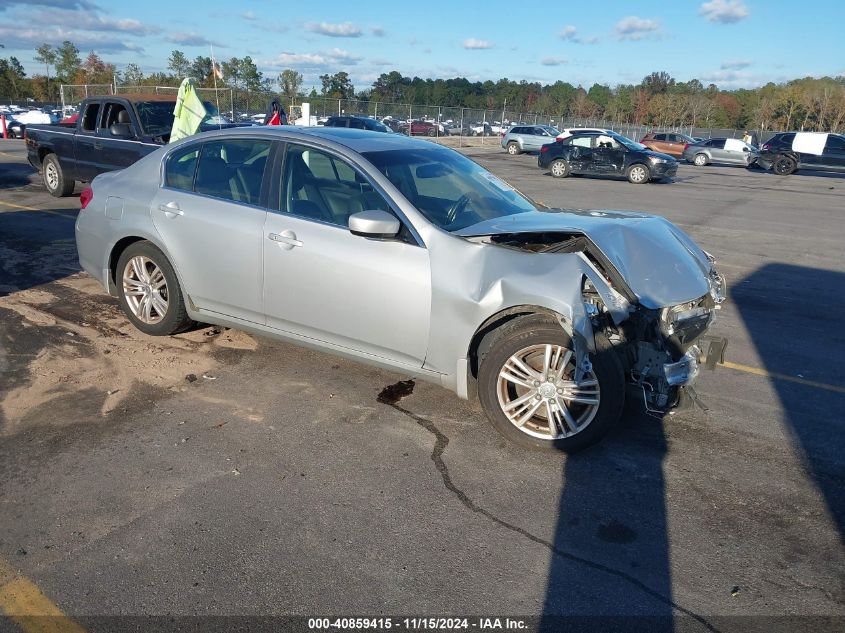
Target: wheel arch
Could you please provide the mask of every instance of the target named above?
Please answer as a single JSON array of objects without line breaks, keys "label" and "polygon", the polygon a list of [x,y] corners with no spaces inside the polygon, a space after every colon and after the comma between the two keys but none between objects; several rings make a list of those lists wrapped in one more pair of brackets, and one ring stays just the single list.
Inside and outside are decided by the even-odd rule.
[{"label": "wheel arch", "polygon": [[116,241],[109,251],[107,265],[108,276],[107,281],[109,294],[117,297],[117,264],[123,252],[131,245],[138,242],[145,241],[150,243],[162,252],[167,259],[176,274],[177,280],[184,296],[187,306],[191,312],[196,311],[196,308],[184,283],[178,267],[168,251],[158,240],[149,235],[141,235],[140,233],[123,236]]}]

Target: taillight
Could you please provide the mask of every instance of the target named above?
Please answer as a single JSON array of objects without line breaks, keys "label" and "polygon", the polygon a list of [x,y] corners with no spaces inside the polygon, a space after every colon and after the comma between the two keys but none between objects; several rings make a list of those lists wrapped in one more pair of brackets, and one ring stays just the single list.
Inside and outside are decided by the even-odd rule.
[{"label": "taillight", "polygon": [[764,143],[761,148],[761,150],[765,151],[769,151],[770,150],[770,146],[768,143]]},{"label": "taillight", "polygon": [[690,146],[689,144],[685,144],[684,147],[684,151],[686,151]]},{"label": "taillight", "polygon": [[541,145],[540,151],[541,153],[545,153],[549,151],[549,145],[543,145],[542,147]]},{"label": "taillight", "polygon": [[93,189],[89,186],[82,190],[79,198],[80,200],[80,209],[82,210],[86,208],[93,198]]}]

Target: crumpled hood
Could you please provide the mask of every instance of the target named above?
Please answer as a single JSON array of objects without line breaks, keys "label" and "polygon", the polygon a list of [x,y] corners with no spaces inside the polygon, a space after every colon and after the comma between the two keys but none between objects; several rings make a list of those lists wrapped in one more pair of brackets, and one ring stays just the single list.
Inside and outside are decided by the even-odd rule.
[{"label": "crumpled hood", "polygon": [[709,275],[711,265],[707,256],[687,234],[666,219],[643,213],[606,210],[571,210],[550,209],[506,216],[478,223],[457,231],[456,235],[467,237],[514,233],[543,233],[548,232],[581,233],[591,240],[615,266],[643,306],[650,308],[666,307],[700,298],[710,290]]}]

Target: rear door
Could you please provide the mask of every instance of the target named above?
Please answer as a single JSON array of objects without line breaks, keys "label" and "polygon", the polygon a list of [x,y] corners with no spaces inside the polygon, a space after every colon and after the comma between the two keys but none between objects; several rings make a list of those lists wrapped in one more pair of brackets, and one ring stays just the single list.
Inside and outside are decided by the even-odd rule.
[{"label": "rear door", "polygon": [[822,158],[821,167],[826,169],[845,172],[845,137],[830,134],[827,139]]},{"label": "rear door", "polygon": [[88,102],[80,116],[77,132],[74,138],[75,148],[76,168],[74,174],[76,180],[90,181],[100,172],[99,165],[102,160],[101,154],[102,144],[101,139],[97,136],[97,132],[102,112],[102,104],[99,100]]},{"label": "rear door", "polygon": [[201,309],[261,324],[264,320],[262,289],[263,281],[263,231],[267,213],[263,173],[274,145],[267,139],[215,139],[202,143],[191,143],[172,152],[166,160],[164,184],[152,201],[151,210],[152,219],[191,301]]},{"label": "rear door", "polygon": [[[133,113],[124,104],[116,102],[104,102],[101,108],[100,124],[96,134],[99,143],[98,158],[99,162],[98,169],[102,172],[122,169],[136,162],[145,154],[145,147],[137,138],[138,125]],[[130,122],[130,128],[137,137],[132,139],[113,137],[110,127],[114,124],[128,117]]]},{"label": "rear door", "polygon": [[600,135],[595,138],[595,146],[592,151],[593,155],[592,163],[593,169],[596,173],[617,175],[623,173],[624,169],[625,148],[612,137],[605,135]]},{"label": "rear door", "polygon": [[710,149],[711,158],[715,162],[725,163],[726,162],[730,162],[730,157],[725,150],[725,143],[726,139],[712,139],[707,142]]}]

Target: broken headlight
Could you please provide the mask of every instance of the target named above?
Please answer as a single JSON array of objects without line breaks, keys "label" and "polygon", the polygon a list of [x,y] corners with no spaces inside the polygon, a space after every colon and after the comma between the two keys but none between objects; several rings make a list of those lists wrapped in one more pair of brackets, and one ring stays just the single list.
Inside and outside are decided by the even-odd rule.
[{"label": "broken headlight", "polygon": [[712,308],[704,304],[702,299],[665,308],[661,312],[661,330],[665,337],[674,337],[683,345],[689,344],[706,331],[714,317]]}]

